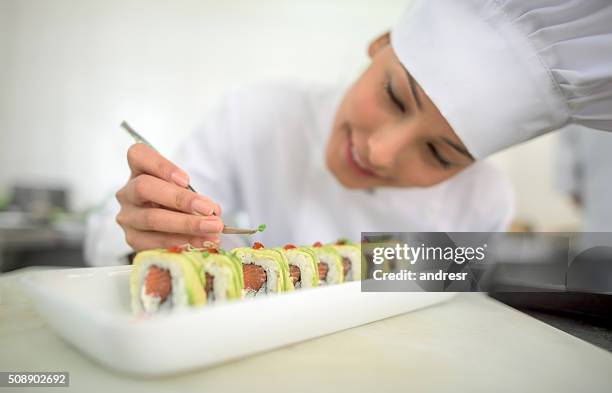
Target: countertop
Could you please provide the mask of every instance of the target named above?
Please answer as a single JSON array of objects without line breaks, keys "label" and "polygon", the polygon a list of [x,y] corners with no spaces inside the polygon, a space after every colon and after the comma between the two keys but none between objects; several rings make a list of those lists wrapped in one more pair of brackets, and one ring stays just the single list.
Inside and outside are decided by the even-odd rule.
[{"label": "countertop", "polygon": [[[99,365],[59,338],[34,311],[18,280],[28,268],[0,275],[0,371],[70,371],[70,386],[66,391],[79,391],[181,392],[194,391],[211,392],[338,391],[360,392],[408,390],[419,392],[463,391],[468,392],[535,392],[539,391],[570,392],[609,392],[612,388],[612,354],[479,293],[461,294],[445,303],[221,365],[171,377],[144,379],[111,371]],[[44,387],[19,388],[19,392],[43,392]],[[53,391],[65,391],[57,388],[46,388]]]}]

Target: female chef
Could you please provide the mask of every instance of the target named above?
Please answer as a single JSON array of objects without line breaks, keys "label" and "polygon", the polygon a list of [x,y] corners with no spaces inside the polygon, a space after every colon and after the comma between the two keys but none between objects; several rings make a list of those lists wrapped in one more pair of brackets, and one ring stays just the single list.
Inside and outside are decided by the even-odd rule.
[{"label": "female chef", "polygon": [[[268,229],[257,239],[275,246],[287,242],[302,243],[346,237],[358,239],[360,231],[504,231],[512,215],[512,196],[507,180],[479,160],[497,151],[573,123],[608,130],[612,128],[612,5],[606,0],[584,2],[499,0],[413,1],[392,33],[379,37],[369,47],[370,65],[347,91],[292,84],[269,86],[230,94],[202,127],[186,140],[173,162],[142,145],[134,145],[128,151],[131,178],[116,194],[117,203],[92,219],[87,251],[90,263],[108,263],[108,257],[142,249],[188,243],[198,246],[204,241],[219,241],[225,218],[244,211],[252,224],[267,223]],[[184,189],[190,182],[201,194]]]}]

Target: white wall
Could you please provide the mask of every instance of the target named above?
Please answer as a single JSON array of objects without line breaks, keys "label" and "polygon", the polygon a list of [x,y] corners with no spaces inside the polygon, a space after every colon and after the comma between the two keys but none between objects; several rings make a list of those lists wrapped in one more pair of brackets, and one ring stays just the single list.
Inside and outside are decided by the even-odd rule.
[{"label": "white wall", "polygon": [[[201,1],[192,0],[168,1],[0,0],[0,187],[7,187],[16,179],[59,180],[75,188],[75,207],[83,208],[95,203],[111,189],[126,179],[125,151],[131,142],[117,126],[125,118],[163,151],[171,152],[178,140],[195,127],[222,92],[232,87],[265,79],[292,78],[336,83],[350,81],[367,63],[365,52],[368,41],[395,23],[407,0],[363,1]],[[512,174],[519,193],[519,216],[533,220],[542,228],[576,221],[570,209],[550,188],[550,148],[544,140],[495,157],[493,161]]]}]

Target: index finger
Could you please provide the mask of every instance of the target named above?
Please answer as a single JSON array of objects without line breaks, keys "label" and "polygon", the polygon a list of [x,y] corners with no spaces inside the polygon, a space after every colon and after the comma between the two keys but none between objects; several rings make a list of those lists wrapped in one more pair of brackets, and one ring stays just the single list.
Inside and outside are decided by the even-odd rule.
[{"label": "index finger", "polygon": [[181,187],[186,188],[189,184],[189,177],[184,171],[153,149],[141,143],[135,143],[128,149],[127,156],[128,163],[132,173],[132,178],[142,174],[147,174],[176,184]]}]

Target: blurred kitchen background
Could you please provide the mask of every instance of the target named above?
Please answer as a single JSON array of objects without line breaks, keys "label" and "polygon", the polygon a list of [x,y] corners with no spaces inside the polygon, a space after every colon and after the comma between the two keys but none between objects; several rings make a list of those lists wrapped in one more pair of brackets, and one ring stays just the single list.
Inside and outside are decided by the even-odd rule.
[{"label": "blurred kitchen background", "polygon": [[[408,0],[364,1],[213,1],[191,0],[162,1],[118,0],[0,0],[0,212],[0,272],[34,264],[81,265],[85,213],[109,197],[127,178],[126,150],[132,142],[118,126],[125,119],[169,155],[184,136],[195,128],[224,92],[236,87],[267,80],[290,79],[347,85],[367,66],[366,48],[370,40],[393,26]],[[561,162],[561,135],[543,137],[490,158],[491,162],[505,171],[515,185],[517,204],[514,230],[551,231],[576,231],[582,229],[582,215],[566,179],[558,179],[560,168],[569,164]],[[571,140],[564,148],[576,146]]]}]

